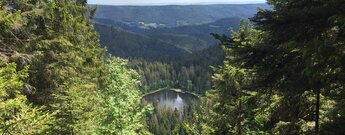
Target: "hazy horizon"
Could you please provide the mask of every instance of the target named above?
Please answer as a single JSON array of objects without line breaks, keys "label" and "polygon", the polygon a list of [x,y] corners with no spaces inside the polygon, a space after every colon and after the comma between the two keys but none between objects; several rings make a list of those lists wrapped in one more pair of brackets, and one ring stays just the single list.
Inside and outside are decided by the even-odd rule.
[{"label": "hazy horizon", "polygon": [[218,4],[255,4],[264,3],[267,1],[265,0],[152,0],[148,1],[136,0],[88,0],[88,4],[95,5],[105,5],[124,6],[155,6],[174,5],[199,5]]}]

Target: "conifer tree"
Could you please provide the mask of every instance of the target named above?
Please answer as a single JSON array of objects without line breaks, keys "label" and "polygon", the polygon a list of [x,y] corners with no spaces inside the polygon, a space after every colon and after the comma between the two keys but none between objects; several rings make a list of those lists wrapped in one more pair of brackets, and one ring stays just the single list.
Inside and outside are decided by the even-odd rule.
[{"label": "conifer tree", "polygon": [[[261,67],[261,72],[266,74],[266,79],[272,78],[266,81],[267,84],[275,86],[280,89],[290,93],[291,97],[301,96],[304,93],[313,92],[315,98],[313,108],[314,112],[307,114],[315,123],[315,128],[314,133],[319,134],[321,121],[320,119],[322,106],[320,106],[323,101],[321,101],[322,96],[334,90],[341,91],[342,86],[344,79],[338,76],[344,75],[344,68],[340,61],[342,61],[344,54],[344,41],[342,37],[344,36],[344,1],[338,0],[323,0],[319,1],[303,0],[289,0],[283,1],[273,0],[268,3],[273,6],[273,10],[261,10],[253,19],[260,29],[268,33],[267,41],[265,46],[266,50],[262,50],[256,59],[265,60],[270,62],[270,66],[259,65],[255,65]],[[296,116],[295,119],[297,120],[304,116]],[[267,63],[262,61],[262,64]]]},{"label": "conifer tree", "polygon": [[50,125],[53,123],[53,116],[54,114],[46,112],[43,107],[36,107],[29,103],[24,92],[29,90],[28,87],[30,86],[25,86],[24,82],[28,76],[27,67],[20,71],[16,70],[16,63],[8,63],[10,64],[0,65],[0,133],[3,134],[47,134],[51,133],[49,130]]},{"label": "conifer tree", "polygon": [[260,108],[264,105],[260,99],[265,96],[265,92],[259,93],[253,87],[253,82],[255,82],[255,70],[244,66],[245,62],[243,61],[243,57],[246,57],[245,50],[254,46],[262,43],[262,38],[263,34],[261,31],[254,29],[254,26],[247,20],[242,20],[239,26],[238,32],[232,31],[232,38],[215,34],[212,35],[221,41],[221,44],[226,53],[226,58],[224,61],[224,65],[216,69],[216,73],[212,76],[213,84],[213,89],[207,93],[207,97],[204,102],[209,102],[202,107],[207,110],[206,117],[209,117],[211,129],[215,129],[213,134],[239,134],[237,135],[256,133],[261,134],[265,133],[262,125],[268,120],[259,120],[263,112]]},{"label": "conifer tree", "polygon": [[152,110],[148,106],[143,108],[141,105],[141,99],[137,84],[139,75],[134,71],[127,68],[126,67],[127,62],[119,58],[110,58],[107,62],[107,72],[109,75],[107,88],[100,94],[100,116],[100,125],[98,129],[97,133],[102,134],[120,134],[118,135],[127,134],[149,134],[146,128],[141,122],[141,121],[148,112]]},{"label": "conifer tree", "polygon": [[[101,134],[98,129],[104,129],[111,125],[104,124],[104,120],[111,124],[122,120],[127,122],[120,128],[131,133],[136,133],[135,131],[145,132],[144,127],[139,130],[133,128],[140,125],[141,113],[146,113],[139,104],[140,98],[137,89],[133,89],[136,85],[134,73],[130,70],[124,74],[118,73],[119,78],[111,78],[117,75],[107,73],[108,67],[105,61],[105,49],[101,48],[99,42],[99,37],[94,30],[90,19],[95,10],[87,6],[86,0],[48,0],[8,0],[0,2],[0,91],[1,125],[1,133],[6,134]],[[107,99],[103,96],[113,92],[122,92],[119,90],[124,90],[122,94],[113,96],[112,98],[120,99],[127,98],[123,95],[130,95],[133,106],[117,106],[118,101],[114,101],[108,104]],[[112,109],[120,109],[127,110],[126,114],[116,117],[100,117],[112,112],[107,108]],[[119,64],[116,68],[126,71],[123,63],[119,60],[110,64],[110,67]],[[114,129],[108,129],[113,133],[118,130]],[[109,88],[124,87],[122,88],[113,90]],[[123,81],[127,85],[122,85]],[[125,120],[121,119],[125,115]]]}]

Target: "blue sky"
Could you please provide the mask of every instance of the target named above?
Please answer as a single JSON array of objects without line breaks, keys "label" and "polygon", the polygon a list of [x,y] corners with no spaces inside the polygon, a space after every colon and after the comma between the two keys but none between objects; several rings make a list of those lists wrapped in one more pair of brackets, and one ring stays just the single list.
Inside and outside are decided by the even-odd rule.
[{"label": "blue sky", "polygon": [[199,4],[239,4],[258,3],[263,3],[267,0],[88,0],[89,5],[90,4],[107,5],[180,5]]}]

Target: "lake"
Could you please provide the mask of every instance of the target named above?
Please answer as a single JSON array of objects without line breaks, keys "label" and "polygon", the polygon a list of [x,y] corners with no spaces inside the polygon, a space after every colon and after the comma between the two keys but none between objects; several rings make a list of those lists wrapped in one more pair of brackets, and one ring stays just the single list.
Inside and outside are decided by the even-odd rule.
[{"label": "lake", "polygon": [[163,89],[165,90],[161,90],[150,93],[143,96],[143,99],[148,102],[156,105],[157,106],[161,108],[166,108],[164,107],[170,108],[174,110],[176,109],[179,111],[183,111],[183,109],[190,106],[191,105],[198,105],[200,101],[199,97],[197,95],[187,92],[185,92],[179,89]]}]

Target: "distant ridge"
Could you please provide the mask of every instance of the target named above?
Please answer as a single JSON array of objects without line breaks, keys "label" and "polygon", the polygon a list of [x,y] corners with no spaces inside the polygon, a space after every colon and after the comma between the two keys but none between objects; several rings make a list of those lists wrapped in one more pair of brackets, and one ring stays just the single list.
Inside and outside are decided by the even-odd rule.
[{"label": "distant ridge", "polygon": [[108,20],[108,22],[119,23],[128,23],[131,25],[133,24],[144,23],[148,25],[155,25],[165,27],[175,27],[189,25],[195,25],[211,23],[221,19],[228,18],[248,18],[253,17],[257,10],[258,7],[266,9],[270,8],[270,6],[266,4],[217,4],[213,5],[179,5],[171,6],[173,5],[161,6],[99,6],[95,19],[101,20]]},{"label": "distant ridge", "polygon": [[121,5],[121,4],[116,5],[108,4],[89,4],[87,5],[94,6],[126,6],[130,7],[132,6],[136,7],[149,6],[199,6],[216,5],[244,5],[261,4],[267,4],[264,2],[254,2],[250,3],[222,3],[224,4],[218,3],[182,3],[184,4],[180,3],[173,3],[165,4],[161,3],[147,4],[125,4]]},{"label": "distant ridge", "polygon": [[91,3],[88,5],[102,5],[119,6],[158,6],[181,5],[230,5],[247,4],[262,4],[266,3],[265,1],[257,0],[251,0],[249,1],[241,1],[223,2],[122,2],[104,3]]}]

